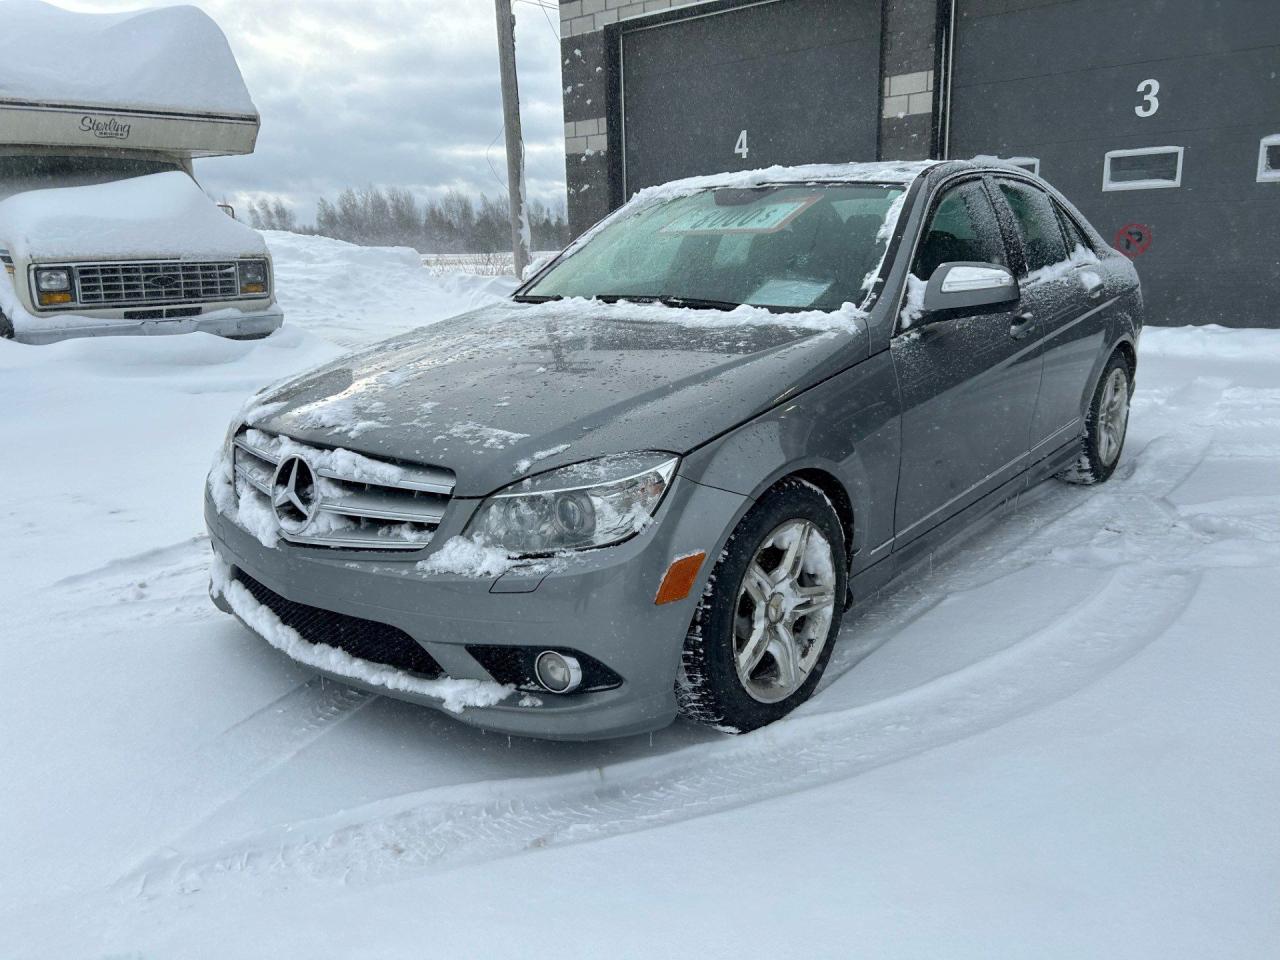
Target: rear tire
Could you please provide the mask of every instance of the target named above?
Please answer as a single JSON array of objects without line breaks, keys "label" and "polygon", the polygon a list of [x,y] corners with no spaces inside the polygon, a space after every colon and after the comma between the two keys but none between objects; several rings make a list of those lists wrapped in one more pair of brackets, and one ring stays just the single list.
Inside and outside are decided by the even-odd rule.
[{"label": "rear tire", "polygon": [[847,588],[847,557],[843,527],[829,499],[815,487],[798,479],[789,479],[770,490],[747,512],[730,538],[709,579],[686,637],[676,691],[681,715],[735,734],[750,731],[780,719],[811,696],[827,666],[840,625]]},{"label": "rear tire", "polygon": [[1065,482],[1088,485],[1106,482],[1114,472],[1120,460],[1127,431],[1130,401],[1133,390],[1132,372],[1125,357],[1117,351],[1108,361],[1091,400],[1078,458],[1072,465],[1057,476]]}]

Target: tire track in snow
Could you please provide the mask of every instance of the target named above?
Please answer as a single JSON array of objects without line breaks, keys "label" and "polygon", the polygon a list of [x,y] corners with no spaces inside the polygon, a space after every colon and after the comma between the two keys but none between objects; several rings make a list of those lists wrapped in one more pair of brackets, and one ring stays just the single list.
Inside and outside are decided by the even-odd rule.
[{"label": "tire track in snow", "polygon": [[[175,851],[149,860],[121,881],[120,890],[147,897],[230,886],[285,885],[306,879],[323,883],[382,882],[545,847],[591,840],[725,810],[850,777],[990,729],[1050,705],[1095,682],[1142,649],[1176,620],[1195,592],[1198,574],[1168,570],[1117,568],[1107,586],[1068,617],[989,658],[897,696],[849,710],[794,718],[750,735],[588,773],[427,791],[247,838],[212,850]],[[477,786],[488,796],[476,800]]]},{"label": "tire track in snow", "polygon": [[[324,884],[382,882],[554,845],[587,841],[724,810],[850,777],[982,732],[1057,702],[1104,677],[1166,630],[1192,599],[1200,575],[1167,560],[1223,538],[1270,539],[1269,532],[1239,524],[1188,524],[1168,497],[1212,454],[1214,410],[1245,405],[1238,394],[1225,401],[1219,384],[1200,382],[1147,405],[1137,419],[1150,421],[1149,442],[1133,451],[1112,484],[1091,491],[1033,492],[1013,517],[1002,520],[998,537],[975,536],[977,549],[960,547],[941,566],[946,575],[888,592],[841,642],[862,647],[842,664],[846,668],[951,595],[977,590],[1036,564],[1084,563],[1112,571],[1108,584],[1065,618],[988,658],[887,699],[845,710],[798,716],[743,738],[715,742],[657,757],[560,777],[475,783],[403,795],[350,811],[240,838],[218,847],[175,849],[153,857],[122,881],[117,893],[148,897],[220,887],[255,889],[307,880]],[[1194,402],[1205,422],[1188,423],[1183,411]]]},{"label": "tire track in snow", "polygon": [[137,873],[164,851],[177,849],[214,815],[252,789],[259,781],[292,759],[335,726],[378,698],[374,695],[315,676],[236,723],[198,751],[187,768],[198,771],[197,776],[151,795],[152,819],[160,825],[173,819],[173,811],[183,811],[183,823],[170,828],[169,836],[147,852],[138,856],[126,873]]}]

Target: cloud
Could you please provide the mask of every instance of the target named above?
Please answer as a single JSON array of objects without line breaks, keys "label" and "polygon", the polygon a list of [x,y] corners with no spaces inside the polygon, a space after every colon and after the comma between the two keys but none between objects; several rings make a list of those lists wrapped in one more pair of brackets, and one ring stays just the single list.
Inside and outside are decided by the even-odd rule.
[{"label": "cloud", "polygon": [[[505,195],[506,177],[493,4],[477,0],[197,0],[225,31],[263,120],[255,155],[196,161],[196,175],[211,194],[241,203],[258,194],[284,196],[304,222],[312,219],[316,198],[367,183],[406,186],[425,198],[455,187],[474,194]],[[564,163],[557,18],[528,3],[517,3],[517,53],[529,194],[535,200],[564,204]],[[113,12],[138,7],[137,0],[58,0],[58,5],[87,12]]]}]

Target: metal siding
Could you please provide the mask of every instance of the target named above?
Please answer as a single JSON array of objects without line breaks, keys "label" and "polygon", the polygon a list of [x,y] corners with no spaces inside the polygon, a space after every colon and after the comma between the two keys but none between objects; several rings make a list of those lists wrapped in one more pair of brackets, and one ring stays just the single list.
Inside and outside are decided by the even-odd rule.
[{"label": "metal siding", "polygon": [[[1070,197],[1108,239],[1129,222],[1147,225],[1153,239],[1149,250],[1135,259],[1153,324],[1208,323],[1276,326],[1280,321],[1280,183],[1256,182],[1259,140],[1280,130],[1280,4],[1270,0],[1134,0],[1122,4],[1111,0],[957,0],[954,73],[952,79],[950,156],[1033,156],[1041,159],[1041,174]],[[1181,188],[1102,192],[1103,160],[1108,150],[1161,146],[1185,147]],[[1150,77],[1160,81],[1158,112],[1149,117],[1138,117],[1133,109],[1144,100],[1137,85]]]},{"label": "metal siding", "polygon": [[[706,17],[693,7],[688,17],[652,26],[623,27],[620,36],[625,148],[625,193],[629,195],[642,187],[686,176],[780,164],[876,159],[880,101],[880,0],[779,0],[769,3],[738,7]],[[747,130],[748,154],[746,159],[733,152],[741,130]]]}]

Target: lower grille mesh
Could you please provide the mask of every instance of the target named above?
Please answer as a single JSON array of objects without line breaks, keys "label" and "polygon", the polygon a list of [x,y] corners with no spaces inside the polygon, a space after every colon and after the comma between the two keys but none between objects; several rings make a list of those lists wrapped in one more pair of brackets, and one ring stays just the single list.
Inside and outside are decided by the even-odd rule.
[{"label": "lower grille mesh", "polygon": [[442,667],[411,636],[394,626],[313,607],[286,599],[238,569],[234,578],[245,587],[256,601],[270,609],[285,625],[290,627],[309,643],[322,643],[342,650],[356,658],[404,670],[428,679],[438,679],[443,673]]}]

